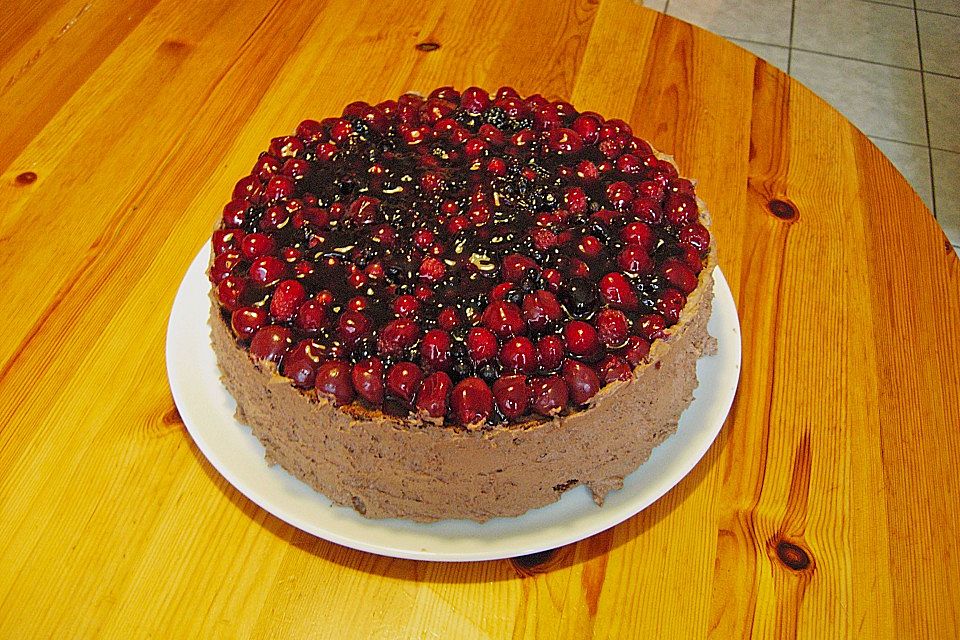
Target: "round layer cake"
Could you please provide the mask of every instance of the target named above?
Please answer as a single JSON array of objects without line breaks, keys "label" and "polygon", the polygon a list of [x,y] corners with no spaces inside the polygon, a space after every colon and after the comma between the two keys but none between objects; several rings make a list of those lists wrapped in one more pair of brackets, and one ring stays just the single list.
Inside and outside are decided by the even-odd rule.
[{"label": "round layer cake", "polygon": [[237,415],[265,446],[267,457],[335,502],[373,518],[398,517],[419,520],[513,516],[554,501],[574,485],[586,484],[598,504],[650,455],[652,448],[672,434],[697,385],[696,360],[714,347],[706,328],[711,309],[715,253],[703,204],[669,159],[632,134],[629,124],[536,95],[521,98],[515,90],[442,87],[425,97],[411,93],[376,105],[353,102],[336,118],[302,121],[294,135],[276,138],[236,186],[212,240],[211,337],[225,385],[237,402]]}]

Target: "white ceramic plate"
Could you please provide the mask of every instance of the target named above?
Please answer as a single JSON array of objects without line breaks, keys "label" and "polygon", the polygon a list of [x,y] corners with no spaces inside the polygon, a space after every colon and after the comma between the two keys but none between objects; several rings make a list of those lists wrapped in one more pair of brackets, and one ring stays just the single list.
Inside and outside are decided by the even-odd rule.
[{"label": "white ceramic plate", "polygon": [[604,507],[595,506],[586,487],[580,486],[565,493],[558,502],[513,518],[497,518],[482,524],[458,519],[425,524],[396,519],[369,520],[347,507],[336,506],[279,467],[266,465],[263,448],[248,428],[234,420],[235,402],[219,381],[219,372],[210,342],[208,325],[209,285],[204,273],[209,255],[209,246],[204,247],[185,275],[172,308],[167,337],[167,369],[173,395],[183,421],[202,453],[231,484],[262,508],[290,524],[329,541],[360,550],[393,557],[437,561],[475,561],[514,557],[555,548],[590,536],[622,522],[650,505],[678,483],[705,454],[722,427],[733,400],[739,379],[741,350],[739,322],[730,289],[719,267],[715,271],[714,313],[709,323],[709,332],[719,340],[718,353],[701,359],[696,367],[700,383],[694,401],[681,418],[678,431],[653,451],[650,460],[625,479],[624,487],[607,495]]}]

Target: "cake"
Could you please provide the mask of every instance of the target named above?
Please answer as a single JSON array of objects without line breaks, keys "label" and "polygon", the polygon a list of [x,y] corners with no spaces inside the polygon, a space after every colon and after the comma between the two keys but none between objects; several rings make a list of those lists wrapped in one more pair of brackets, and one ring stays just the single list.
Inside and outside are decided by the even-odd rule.
[{"label": "cake", "polygon": [[715,346],[706,329],[711,310],[715,253],[706,208],[670,160],[634,135],[629,124],[536,95],[522,98],[515,90],[441,87],[426,96],[407,94],[378,104],[350,103],[337,118],[301,121],[294,135],[275,138],[235,187],[211,239],[211,337],[224,384],[237,403],[237,416],[264,445],[267,457],[323,495],[370,518],[485,520],[516,515],[553,502],[576,484],[588,487],[598,505],[649,457],[652,449],[675,431],[697,385],[696,361]]}]

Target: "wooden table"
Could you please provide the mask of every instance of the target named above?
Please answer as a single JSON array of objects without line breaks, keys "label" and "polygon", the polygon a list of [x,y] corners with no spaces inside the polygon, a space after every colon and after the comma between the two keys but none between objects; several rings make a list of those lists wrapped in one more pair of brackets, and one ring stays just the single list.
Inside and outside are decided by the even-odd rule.
[{"label": "wooden table", "polygon": [[[960,264],[942,232],[905,181],[873,145],[837,112],[784,74],[720,38],[624,1],[580,2],[558,10],[553,3],[401,3],[148,0],[17,2],[0,9],[0,315],[4,327],[0,361],[0,637],[606,638],[611,637],[953,637],[960,632],[960,399]],[[165,377],[164,340],[168,313],[182,274],[205,240],[234,183],[271,136],[292,131],[302,117],[333,115],[351,99],[379,100],[444,84],[512,85],[626,119],[698,181],[714,215],[721,265],[737,300],[743,333],[743,368],[738,397],[718,441],[689,476],[653,506],[613,529],[539,558],[467,564],[434,564],[373,556],[325,542],[284,524],[236,492],[199,453],[180,420]]]}]

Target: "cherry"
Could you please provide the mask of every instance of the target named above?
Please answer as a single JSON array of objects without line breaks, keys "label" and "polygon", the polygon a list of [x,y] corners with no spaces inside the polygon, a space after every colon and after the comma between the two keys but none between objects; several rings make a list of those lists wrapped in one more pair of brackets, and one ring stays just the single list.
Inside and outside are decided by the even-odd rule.
[{"label": "cherry", "polygon": [[420,303],[414,296],[407,294],[403,294],[394,299],[392,306],[392,310],[397,317],[406,318],[415,318],[420,308]]},{"label": "cherry", "polygon": [[565,343],[559,336],[553,335],[548,335],[541,338],[537,344],[537,352],[538,362],[541,368],[546,371],[551,371],[559,368],[566,354]]},{"label": "cherry", "polygon": [[440,281],[444,276],[446,272],[446,267],[443,262],[429,255],[421,262],[418,273],[421,280],[431,283]]},{"label": "cherry", "polygon": [[686,302],[686,298],[683,293],[673,288],[668,287],[661,292],[656,303],[656,308],[659,313],[663,315],[667,323],[671,325],[676,323],[679,319],[682,310]]},{"label": "cherry", "polygon": [[614,349],[622,346],[627,338],[629,331],[629,321],[623,312],[615,309],[605,309],[599,312],[595,321],[598,336],[600,341],[609,349]]},{"label": "cherry", "polygon": [[695,223],[681,229],[678,235],[678,240],[681,245],[688,246],[694,249],[702,256],[706,255],[710,245],[710,235],[708,230],[700,223]]},{"label": "cherry", "polygon": [[631,310],[637,309],[639,304],[638,297],[624,276],[618,272],[611,272],[602,277],[599,284],[601,298],[612,307],[620,309]]},{"label": "cherry", "polygon": [[581,320],[571,320],[564,328],[563,334],[567,349],[573,355],[584,357],[588,357],[594,354],[599,348],[599,341],[597,333],[593,326]]},{"label": "cherry", "polygon": [[655,225],[661,223],[664,216],[660,204],[656,201],[648,197],[639,197],[634,200],[631,206],[631,211],[636,218],[642,222]]},{"label": "cherry", "polygon": [[683,261],[675,259],[668,259],[663,262],[660,267],[660,271],[669,283],[678,288],[683,293],[689,295],[696,287],[698,282],[697,278]]},{"label": "cherry", "polygon": [[230,250],[217,255],[212,264],[208,274],[210,279],[214,284],[218,284],[232,273],[233,269],[242,263],[242,255],[238,252]]},{"label": "cherry", "polygon": [[664,317],[658,314],[647,314],[639,317],[636,324],[639,335],[649,341],[659,338],[665,337],[665,333],[666,323]]},{"label": "cherry", "polygon": [[535,379],[530,382],[531,405],[535,412],[544,416],[554,416],[563,410],[567,406],[569,395],[569,390],[564,380],[558,376],[550,376],[543,378]]},{"label": "cherry", "polygon": [[308,388],[313,387],[315,381],[317,369],[321,361],[319,345],[310,339],[306,339],[299,342],[283,357],[281,365],[281,374],[292,380],[295,386],[302,388]]},{"label": "cherry", "polygon": [[620,238],[625,242],[639,247],[648,253],[653,249],[657,239],[655,234],[649,225],[643,222],[638,221],[627,224],[621,231]]},{"label": "cherry", "polygon": [[624,181],[617,181],[608,185],[606,189],[606,196],[608,201],[615,209],[624,210],[634,200],[634,194],[630,184]]},{"label": "cherry", "polygon": [[298,328],[305,333],[312,335],[320,331],[324,325],[327,317],[326,308],[326,304],[315,298],[308,300],[301,304],[297,312],[295,323]]},{"label": "cherry", "polygon": [[550,150],[561,155],[566,155],[578,153],[583,147],[583,141],[579,133],[574,130],[560,127],[550,130],[547,137],[547,145]]},{"label": "cherry", "polygon": [[415,321],[405,318],[400,318],[388,322],[381,331],[377,342],[379,352],[384,355],[399,355],[408,348],[414,345],[420,336],[420,327]]},{"label": "cherry", "polygon": [[351,309],[347,309],[342,312],[337,322],[337,335],[348,349],[352,348],[357,342],[371,335],[373,322],[370,319],[364,312]]},{"label": "cherry", "polygon": [[493,396],[491,390],[484,381],[476,377],[469,377],[462,380],[455,386],[451,395],[451,406],[454,417],[461,425],[469,427],[483,423],[489,416],[493,409]]},{"label": "cherry", "polygon": [[415,363],[403,361],[395,364],[388,369],[386,376],[386,388],[388,393],[409,405],[413,402],[414,397],[419,389],[423,376],[422,370]]},{"label": "cherry", "polygon": [[416,408],[424,415],[431,418],[442,418],[447,414],[450,393],[453,385],[450,377],[446,372],[439,371],[431,374],[424,379],[416,398]]},{"label": "cherry", "polygon": [[267,315],[263,309],[256,307],[251,307],[240,307],[234,310],[231,315],[231,325],[235,333],[240,340],[244,342],[249,341],[257,331],[266,323]]},{"label": "cherry", "polygon": [[434,329],[426,332],[420,346],[420,363],[424,371],[429,372],[445,370],[451,366],[450,357],[452,342],[450,335],[446,331],[439,329]]},{"label": "cherry", "polygon": [[283,261],[276,257],[271,255],[267,255],[254,260],[249,269],[249,275],[250,279],[259,284],[265,286],[276,282],[282,278],[286,272],[287,266]]},{"label": "cherry", "polygon": [[484,89],[476,87],[469,87],[463,91],[461,97],[460,106],[471,113],[481,113],[490,105],[490,98],[488,93]]},{"label": "cherry", "polygon": [[539,270],[535,262],[528,257],[517,253],[513,253],[506,256],[503,260],[503,275],[504,279],[510,282],[517,283],[521,281],[530,269]]},{"label": "cherry", "polygon": [[218,299],[225,309],[232,312],[239,306],[244,293],[247,289],[247,281],[237,276],[230,275],[221,280],[217,286],[217,295]]},{"label": "cherry", "polygon": [[284,322],[291,321],[301,305],[306,299],[307,295],[303,284],[297,280],[284,280],[277,284],[272,297],[270,307],[270,312],[274,319]]},{"label": "cherry", "polygon": [[525,414],[530,404],[531,392],[524,375],[509,375],[497,379],[492,386],[492,393],[497,405],[504,416],[509,419],[516,419]]},{"label": "cherry", "polygon": [[502,301],[495,301],[487,306],[482,315],[482,323],[498,337],[503,338],[522,333],[526,327],[519,307],[513,303]]},{"label": "cherry", "polygon": [[597,375],[591,367],[578,361],[568,359],[564,361],[562,369],[562,376],[570,392],[570,398],[575,405],[584,405],[600,390],[600,381]]},{"label": "cherry", "polygon": [[250,342],[250,353],[255,357],[262,360],[278,363],[292,344],[292,331],[286,327],[274,325],[266,325],[257,330]]},{"label": "cherry", "polygon": [[608,384],[617,380],[624,381],[632,379],[633,375],[629,364],[621,357],[614,355],[609,355],[602,360],[598,366],[598,372],[600,378],[604,384]]},{"label": "cherry", "polygon": [[351,366],[345,362],[338,360],[330,360],[321,364],[317,370],[315,381],[315,387],[318,393],[332,399],[336,407],[351,403],[355,397],[355,391],[351,381]]},{"label": "cherry", "polygon": [[497,338],[490,330],[480,327],[475,327],[470,330],[466,338],[466,344],[470,358],[474,363],[479,364],[483,363],[491,359],[497,354],[498,348]]},{"label": "cherry", "polygon": [[542,331],[552,324],[562,319],[563,311],[555,295],[547,290],[539,290],[524,296],[522,306],[523,317],[531,329],[538,332]]},{"label": "cherry", "polygon": [[451,331],[460,325],[461,320],[460,315],[456,309],[451,307],[446,307],[439,312],[437,319],[438,326],[442,329],[447,331]]},{"label": "cherry", "polygon": [[600,130],[602,125],[600,119],[592,115],[583,114],[577,117],[572,124],[572,128],[582,139],[586,144],[594,144],[598,142]]},{"label": "cherry", "polygon": [[352,370],[352,384],[359,395],[366,401],[375,406],[381,405],[384,397],[384,368],[382,362],[379,358],[366,358],[355,364]]},{"label": "cherry", "polygon": [[667,219],[674,227],[683,227],[688,226],[697,221],[698,211],[698,207],[695,198],[691,195],[687,193],[679,193],[668,196],[664,208],[664,212]]},{"label": "cherry", "polygon": [[229,228],[225,229],[218,229],[214,231],[211,242],[215,256],[221,254],[227,251],[238,251],[244,236],[243,230],[238,229]]},{"label": "cherry", "polygon": [[627,360],[631,366],[635,367],[644,362],[645,362],[650,350],[650,342],[639,336],[629,336],[624,353]]},{"label": "cherry", "polygon": [[289,177],[280,175],[272,176],[264,188],[264,198],[269,202],[275,202],[289,197],[293,195],[295,191],[295,183],[293,179]]},{"label": "cherry", "polygon": [[508,339],[503,345],[500,352],[499,359],[504,370],[510,372],[518,372],[529,373],[536,369],[538,360],[536,350],[529,338],[521,336]]},{"label": "cherry", "polygon": [[641,246],[637,244],[628,244],[618,255],[617,262],[618,266],[625,272],[647,275],[653,272],[655,264],[647,251]]}]

